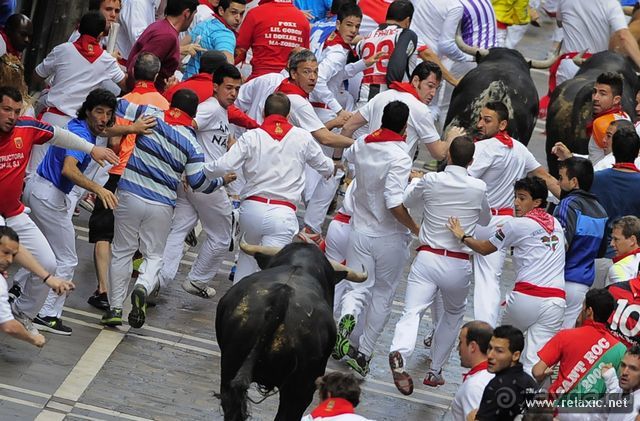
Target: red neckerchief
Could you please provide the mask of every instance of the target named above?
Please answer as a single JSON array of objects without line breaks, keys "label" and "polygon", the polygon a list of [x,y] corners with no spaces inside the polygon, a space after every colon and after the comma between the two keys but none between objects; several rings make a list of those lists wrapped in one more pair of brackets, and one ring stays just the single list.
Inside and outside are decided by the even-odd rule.
[{"label": "red neckerchief", "polygon": [[640,248],[636,248],[630,252],[615,256],[612,259],[613,263],[616,263],[621,260],[629,256],[635,255],[640,253]]},{"label": "red neckerchief", "polygon": [[103,50],[100,44],[96,38],[91,36],[87,34],[82,34],[73,44],[80,54],[87,60],[91,63],[95,62],[102,54]]},{"label": "red neckerchief", "polygon": [[502,131],[497,133],[494,137],[498,140],[503,144],[509,148],[513,148],[513,140],[508,134],[506,131]]},{"label": "red neckerchief", "polygon": [[136,93],[143,94],[147,93],[158,92],[153,82],[147,81],[137,81],[134,86],[132,93]]},{"label": "red neckerchief", "polygon": [[171,107],[170,109],[164,112],[164,120],[167,124],[172,125],[180,125],[189,127],[193,127],[192,126],[193,119],[187,114],[181,110],[176,108]]},{"label": "red neckerchief", "polygon": [[238,33],[237,35],[236,29],[235,29],[228,24],[218,13],[214,12],[213,16],[214,18],[219,20],[223,25],[233,33],[236,37],[237,38]]},{"label": "red neckerchief", "polygon": [[415,88],[411,83],[405,82],[401,82],[393,81],[389,86],[390,89],[393,89],[397,91],[402,92],[408,93],[412,95],[421,102],[423,102],[420,98]]},{"label": "red neckerchief", "polygon": [[532,219],[542,226],[542,228],[550,234],[554,231],[554,224],[555,224],[553,216],[548,213],[542,208],[535,208],[529,212],[524,216]]},{"label": "red neckerchief", "polygon": [[394,141],[405,141],[405,136],[401,135],[394,131],[384,128],[382,128],[375,131],[366,137],[365,138],[365,143],[381,142]]},{"label": "red neckerchief", "polygon": [[281,92],[287,95],[293,94],[299,95],[308,100],[309,95],[301,88],[293,83],[286,77],[281,83],[276,90],[276,92]]},{"label": "red neckerchief", "polygon": [[1,30],[0,28],[0,35],[4,41],[6,46],[6,53],[9,54],[13,55],[19,58],[20,60],[22,57],[22,53],[15,49],[8,37],[3,27]]},{"label": "red neckerchief", "polygon": [[623,169],[630,170],[636,172],[640,172],[640,168],[639,170],[635,163],[615,163],[612,168],[617,169]]},{"label": "red neckerchief", "polygon": [[355,50],[352,46],[347,43],[337,30],[336,30],[325,40],[324,44],[324,48],[336,45],[340,45],[346,50],[352,53],[355,57],[359,57],[358,56]]},{"label": "red neckerchief", "polygon": [[329,398],[320,403],[311,413],[312,418],[332,417],[343,414],[353,414],[355,413],[353,405],[345,399],[341,398]]},{"label": "red neckerchief", "polygon": [[265,131],[273,138],[278,141],[281,141],[291,129],[293,127],[287,119],[286,117],[276,114],[272,114],[264,119],[263,123],[260,127]]},{"label": "red neckerchief", "polygon": [[259,0],[258,6],[259,5],[261,5],[274,2],[277,3],[285,3],[292,4],[292,0]]},{"label": "red neckerchief", "polygon": [[206,6],[212,10],[215,15],[216,12],[213,6],[210,2],[209,0],[199,0],[199,4]]},{"label": "red neckerchief", "polygon": [[586,128],[586,132],[588,137],[592,137],[591,136],[593,132],[593,125],[595,120],[603,116],[605,116],[611,114],[623,112],[622,108],[619,106],[617,106],[593,115],[592,119],[587,123]]},{"label": "red neckerchief", "polygon": [[487,370],[488,366],[488,362],[489,361],[485,360],[475,366],[470,370],[466,373],[463,373],[463,381],[464,383],[467,379],[467,378],[478,372],[483,370]]}]

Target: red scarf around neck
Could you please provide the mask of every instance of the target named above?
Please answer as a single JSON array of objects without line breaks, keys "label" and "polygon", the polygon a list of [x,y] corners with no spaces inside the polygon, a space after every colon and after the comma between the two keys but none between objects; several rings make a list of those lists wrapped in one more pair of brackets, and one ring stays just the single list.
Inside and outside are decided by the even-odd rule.
[{"label": "red scarf around neck", "polygon": [[503,144],[509,148],[513,148],[513,140],[506,131],[499,131],[494,137],[498,140]]},{"label": "red scarf around neck", "polygon": [[538,223],[546,232],[550,234],[553,232],[555,223],[553,216],[548,213],[542,208],[535,208],[529,212],[524,216],[532,219]]},{"label": "red scarf around neck", "polygon": [[167,124],[172,125],[180,125],[189,127],[193,127],[192,126],[193,119],[186,113],[179,109],[171,107],[170,109],[164,112],[164,120]]},{"label": "red scarf around neck", "polygon": [[355,413],[353,405],[345,399],[341,398],[329,398],[320,403],[311,413],[312,418],[317,418],[332,417],[343,414],[353,414]]},{"label": "red scarf around neck", "polygon": [[630,252],[615,256],[612,258],[612,262],[615,263],[616,263],[625,258],[629,256],[635,255],[640,253],[640,248],[636,248]]},{"label": "red scarf around neck", "polygon": [[411,83],[405,82],[401,82],[393,81],[389,86],[390,89],[393,89],[397,91],[402,92],[408,93],[414,96],[418,101],[423,102],[420,98],[415,88]]},{"label": "red scarf around neck", "polygon": [[485,370],[488,368],[488,361],[486,360],[471,368],[467,373],[463,373],[463,381],[464,383],[467,379],[467,378],[480,371]]},{"label": "red scarf around neck", "polygon": [[630,170],[634,172],[640,172],[640,168],[639,170],[635,163],[615,163],[612,168],[617,169],[623,169]]},{"label": "red scarf around neck", "polygon": [[222,16],[221,16],[216,12],[214,12],[214,18],[218,20],[237,37],[238,36],[237,31],[236,29],[232,27],[226,22]]},{"label": "red scarf around neck", "polygon": [[599,118],[610,114],[619,113],[623,112],[621,106],[617,106],[593,115],[592,119],[587,123],[586,128],[586,133],[588,137],[592,137],[591,136],[593,132],[593,125],[595,121]]},{"label": "red scarf around neck", "polygon": [[276,114],[272,114],[264,119],[263,123],[260,127],[270,135],[274,140],[281,141],[291,129],[293,127],[287,119],[286,117]]},{"label": "red scarf around neck", "polygon": [[281,92],[287,95],[292,94],[299,95],[308,100],[309,95],[301,88],[290,81],[290,79],[286,78],[281,83],[276,90],[276,92]]},{"label": "red scarf around neck", "polygon": [[15,49],[15,48],[9,39],[4,29],[0,29],[0,35],[4,41],[6,46],[6,53],[9,54],[13,55],[19,58],[20,60],[22,57],[22,53]]},{"label": "red scarf around neck", "polygon": [[340,45],[346,50],[352,53],[355,57],[359,57],[352,46],[347,43],[337,30],[336,30],[325,40],[324,44],[324,48],[336,45]]},{"label": "red scarf around neck", "polygon": [[147,93],[158,92],[153,82],[147,81],[137,81],[132,92],[143,94]]},{"label": "red scarf around neck", "polygon": [[73,44],[81,55],[87,60],[91,63],[95,62],[102,54],[103,50],[99,42],[96,38],[86,34],[82,34]]},{"label": "red scarf around neck", "polygon": [[365,143],[382,142],[392,141],[396,141],[400,142],[405,141],[405,136],[401,135],[394,131],[384,128],[382,128],[375,131],[369,135],[365,139]]}]

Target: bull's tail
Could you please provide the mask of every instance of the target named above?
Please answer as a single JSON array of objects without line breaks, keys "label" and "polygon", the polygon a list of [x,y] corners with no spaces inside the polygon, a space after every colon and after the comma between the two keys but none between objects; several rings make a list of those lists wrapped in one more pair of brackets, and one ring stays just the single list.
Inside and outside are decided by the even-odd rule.
[{"label": "bull's tail", "polygon": [[241,419],[245,419],[248,415],[247,402],[246,404],[247,391],[252,381],[254,367],[258,357],[266,351],[266,347],[271,341],[278,327],[284,320],[293,290],[289,285],[281,284],[274,288],[266,297],[266,310],[264,314],[264,321],[260,329],[261,333],[255,341],[252,348],[234,377],[230,385],[231,393],[241,400]]}]

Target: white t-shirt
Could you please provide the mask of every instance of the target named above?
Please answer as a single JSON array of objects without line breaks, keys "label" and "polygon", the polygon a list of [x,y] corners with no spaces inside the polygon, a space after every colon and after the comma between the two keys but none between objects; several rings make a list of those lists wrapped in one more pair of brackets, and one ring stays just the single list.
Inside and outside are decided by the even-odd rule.
[{"label": "white t-shirt", "polygon": [[14,319],[8,300],[8,287],[6,279],[0,273],[0,325]]},{"label": "white t-shirt", "polygon": [[440,137],[435,127],[434,118],[428,106],[409,93],[398,91],[394,89],[390,89],[377,95],[358,111],[367,120],[371,133],[381,127],[384,108],[388,103],[397,100],[404,102],[409,108],[409,120],[407,124],[405,149],[408,155],[413,157],[419,140],[421,143],[428,144],[437,141]]},{"label": "white t-shirt", "polygon": [[564,289],[565,243],[564,231],[558,220],[554,218],[554,229],[550,234],[536,221],[528,217],[507,218],[504,223],[489,240],[496,248],[507,250],[513,246],[513,261],[516,274],[515,282],[521,281],[543,287]]},{"label": "white t-shirt", "polygon": [[289,98],[291,105],[289,119],[292,124],[307,131],[312,133],[325,127],[325,126],[317,115],[308,99],[296,94],[288,94],[287,97]]},{"label": "white t-shirt", "polygon": [[151,24],[156,21],[156,11],[160,4],[161,0],[122,0],[121,10],[119,16],[120,27],[116,41],[116,48],[126,60],[127,59],[134,44],[147,27]]},{"label": "white t-shirt", "polygon": [[521,143],[514,139],[513,148],[509,148],[495,138],[490,138],[475,143],[475,151],[473,161],[468,168],[469,175],[485,181],[487,188],[489,203],[492,209],[513,208],[513,186],[515,181],[524,177],[530,172],[541,166],[530,151]]},{"label": "white t-shirt", "polygon": [[564,36],[564,50],[568,52],[581,52],[586,50],[594,54],[608,49],[610,37],[617,31],[627,27],[626,19],[618,0],[600,0],[596,1],[574,0],[559,0],[557,10],[557,20],[561,22]]},{"label": "white t-shirt", "polygon": [[[594,167],[594,171],[600,171],[606,169],[612,168],[615,163],[615,157],[614,157],[612,152],[606,155],[593,166]],[[640,168],[640,157],[636,158],[635,162],[634,162],[636,166]]]},{"label": "white t-shirt", "polygon": [[264,121],[263,113],[265,101],[269,95],[273,93],[276,89],[288,75],[287,71],[278,73],[271,73],[259,76],[243,84],[240,89],[236,100],[235,105],[260,124]]},{"label": "white t-shirt", "polygon": [[199,104],[195,118],[198,128],[196,131],[196,137],[205,154],[205,161],[212,161],[221,157],[227,150],[227,141],[229,134],[229,123],[227,110],[223,108],[215,97],[211,97]]},{"label": "white t-shirt", "polygon": [[434,248],[460,252],[471,253],[470,249],[461,243],[446,227],[449,217],[454,216],[459,218],[462,226],[467,234],[473,235],[476,224],[487,225],[490,221],[491,215],[486,192],[486,184],[481,180],[469,176],[465,168],[449,164],[444,171],[427,173],[421,179],[414,179],[404,193],[404,203],[406,207],[411,208],[422,205],[423,209],[423,218],[419,236],[420,243]]},{"label": "white t-shirt", "polygon": [[362,136],[350,147],[344,153],[344,158],[355,165],[357,183],[353,191],[353,201],[354,207],[351,221],[353,229],[363,234],[373,237],[378,237],[400,233],[408,233],[408,229],[398,222],[389,210],[402,204],[404,191],[407,186],[412,164],[411,158],[407,155],[405,143],[395,141],[364,143],[365,136]]},{"label": "white t-shirt", "polygon": [[479,408],[486,385],[493,379],[494,375],[485,369],[479,371],[468,377],[463,382],[458,389],[454,397],[451,408],[452,420],[457,421],[466,420],[469,413],[473,410]]},{"label": "white t-shirt", "polygon": [[267,132],[260,128],[249,130],[239,138],[236,144],[220,158],[205,164],[205,172],[210,179],[221,176],[228,172],[242,169],[246,182],[240,193],[242,199],[254,195],[259,195],[272,199],[286,200],[295,203],[300,201],[305,182],[304,169],[307,164],[327,178],[333,174],[334,168],[333,161],[324,155],[319,145],[309,132],[294,126],[280,141],[274,140]]},{"label": "white t-shirt", "polygon": [[453,4],[458,3],[448,0],[432,0],[415,2],[415,8],[410,27],[418,36],[418,45],[421,46],[425,45],[439,55],[441,54],[438,47],[441,34],[443,30],[443,25],[449,9]]},{"label": "white t-shirt", "polygon": [[125,74],[118,64],[115,58],[104,50],[101,56],[92,63],[82,56],[72,43],[68,42],[56,46],[35,69],[36,73],[43,78],[53,76],[52,83],[46,99],[46,106],[54,107],[71,117],[74,117],[89,93],[106,81],[110,80],[116,83],[120,82],[125,78]]}]

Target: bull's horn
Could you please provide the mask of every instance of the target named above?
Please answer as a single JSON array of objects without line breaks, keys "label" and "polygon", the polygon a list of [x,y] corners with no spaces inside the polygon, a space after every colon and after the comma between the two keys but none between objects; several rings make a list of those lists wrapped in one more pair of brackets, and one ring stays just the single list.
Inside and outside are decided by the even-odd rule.
[{"label": "bull's horn", "polygon": [[525,58],[530,64],[530,68],[542,69],[546,69],[552,66],[557,59],[560,55],[560,52],[562,47],[563,41],[558,44],[558,46],[556,49],[547,59],[543,60],[537,60]]},{"label": "bull's horn", "polygon": [[583,57],[586,52],[586,50],[585,50],[573,58],[573,62],[578,66],[580,66],[587,60]]},{"label": "bull's horn", "polygon": [[339,263],[332,260],[329,260],[335,272],[336,271],[347,271],[346,279],[352,282],[361,283],[367,280],[368,275],[366,271],[362,272],[357,272],[344,265]]},{"label": "bull's horn", "polygon": [[455,39],[457,45],[460,50],[467,54],[471,55],[475,58],[478,52],[482,57],[486,56],[489,52],[487,49],[476,47],[470,46],[464,42],[460,33],[457,33]]},{"label": "bull's horn", "polygon": [[281,247],[266,246],[249,244],[244,241],[244,235],[240,242],[240,249],[245,253],[249,255],[253,256],[257,253],[263,253],[261,254],[272,256],[278,253],[281,249]]}]

